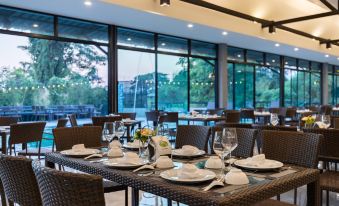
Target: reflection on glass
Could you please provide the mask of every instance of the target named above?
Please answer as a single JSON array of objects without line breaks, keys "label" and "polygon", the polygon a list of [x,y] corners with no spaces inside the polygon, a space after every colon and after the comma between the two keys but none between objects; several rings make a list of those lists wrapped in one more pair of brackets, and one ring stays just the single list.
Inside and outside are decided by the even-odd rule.
[{"label": "reflection on glass", "polygon": [[149,110],[155,109],[155,55],[152,53],[133,51],[119,49],[118,52],[118,112],[136,112],[138,118],[145,117],[145,112]]},{"label": "reflection on glass", "polygon": [[215,60],[208,60],[197,58],[190,58],[190,65],[191,63],[190,70],[190,110],[201,109],[211,109],[215,108],[215,70],[214,72],[215,64]]},{"label": "reflection on glass", "polygon": [[233,109],[233,93],[234,95],[233,84],[234,83],[233,74],[234,64],[232,63],[228,63],[228,86],[227,84],[228,88],[228,97],[227,108],[229,109]]},{"label": "reflection on glass", "polygon": [[187,111],[188,107],[188,97],[187,74],[188,76],[187,69],[188,59],[185,57],[167,55],[159,54],[158,57],[158,103],[158,110],[174,111],[183,112]]},{"label": "reflection on glass", "polygon": [[154,42],[154,34],[152,33],[145,32],[139,31],[123,28],[118,28],[117,31],[117,44],[120,46],[134,47],[137,48],[150,49],[154,50],[155,49]]},{"label": "reflection on glass", "polygon": [[158,38],[158,50],[160,51],[177,53],[188,54],[188,43],[187,39],[178,38],[176,37],[172,37],[163,35],[159,35]]},{"label": "reflection on glass", "polygon": [[280,72],[279,68],[277,68],[271,67],[273,68],[266,67],[256,66],[256,82],[255,80],[256,88],[256,107],[263,107],[267,108],[272,107],[279,107],[280,93],[280,87],[279,83],[280,77]]}]

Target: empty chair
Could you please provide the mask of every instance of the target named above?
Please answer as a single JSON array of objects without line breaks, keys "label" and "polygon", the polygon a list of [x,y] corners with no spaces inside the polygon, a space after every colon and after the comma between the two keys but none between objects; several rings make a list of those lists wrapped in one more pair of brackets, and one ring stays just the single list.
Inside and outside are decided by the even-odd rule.
[{"label": "empty chair", "polygon": [[8,117],[0,117],[0,126],[11,126],[9,125],[14,124],[18,122],[19,117],[15,116],[15,117],[6,116]]},{"label": "empty chair", "polygon": [[43,205],[50,206],[71,206],[75,205],[98,206],[104,206],[105,204],[103,184],[102,177],[94,175],[84,174],[76,174],[68,172],[64,172],[44,167],[42,167],[38,161],[33,161],[33,167],[39,187],[41,195]]},{"label": "empty chair", "polygon": [[333,123],[334,121],[334,127],[335,129],[339,129],[339,118],[334,118]]},{"label": "empty chair", "polygon": [[[327,198],[326,196],[327,205],[329,205],[329,191],[339,193],[339,185],[337,184],[339,180],[339,172],[335,171],[331,171],[331,169],[328,164],[328,162],[333,162],[337,164],[338,163],[339,155],[339,129],[304,129],[304,132],[309,133],[321,134],[324,138],[322,143],[320,152],[319,156],[319,160],[324,161],[325,165],[326,171],[320,175],[320,186],[321,190],[325,190],[326,192]],[[335,170],[337,170],[337,166],[335,166]]]},{"label": "empty chair", "polygon": [[217,109],[208,109],[206,110],[206,114],[213,115],[217,115],[221,116],[224,110],[221,108]]},{"label": "empty chair", "polygon": [[[78,144],[84,144],[86,148],[97,148],[101,147],[101,140],[102,128],[99,126],[89,126],[85,127],[81,127],[61,128],[54,128],[53,132],[55,140],[56,150],[59,151],[71,149],[73,145]],[[125,205],[127,205],[128,195],[128,187],[109,181],[104,181],[104,192],[106,193],[118,191],[125,190]]]},{"label": "empty chair", "polygon": [[312,105],[308,107],[307,108],[313,112],[319,112],[319,107],[317,106]]},{"label": "empty chair", "polygon": [[280,107],[282,108],[279,108],[279,112],[278,114],[279,120],[279,124],[281,125],[285,125],[285,121],[287,110],[288,109],[284,107]]},{"label": "empty chair", "polygon": [[271,113],[274,113],[279,114],[280,112],[280,108],[269,108],[269,112]]},{"label": "empty chair", "polygon": [[[240,157],[245,158],[253,156],[253,150],[257,134],[257,130],[253,129],[243,128],[236,128],[237,137],[238,141],[238,145],[232,153],[232,156]],[[218,127],[214,127],[213,135],[212,136],[211,150],[213,153],[213,141],[215,137],[215,132],[220,131],[222,131],[224,127],[222,127],[216,126]]]},{"label": "empty chair", "polygon": [[[164,134],[168,134],[169,136],[174,137],[176,136],[176,132],[178,125],[178,119],[179,117],[178,112],[166,112],[162,117],[161,115],[159,121],[160,123],[161,121],[163,129],[162,127],[161,130]],[[171,127],[171,124],[175,126],[173,127]]]},{"label": "empty chair", "polygon": [[122,119],[122,117],[120,116],[94,116],[96,117],[92,117],[93,126],[100,126],[102,129],[104,126],[105,122],[110,122],[121,121]]},{"label": "empty chair", "polygon": [[57,126],[57,128],[66,127],[68,120],[69,119],[63,118],[59,119],[58,118],[57,124],[56,128]]},{"label": "empty chair", "polygon": [[194,125],[179,125],[177,129],[175,148],[180,148],[185,145],[191,145],[196,147],[201,150],[204,150],[206,153],[208,150],[208,140],[210,136],[211,132],[211,128],[206,126]]},{"label": "empty chair", "polygon": [[[0,157],[0,176],[6,196],[10,204],[16,203],[22,206],[38,206],[42,205],[41,197],[35,175],[32,169],[32,160],[26,158],[21,156],[17,157],[2,155]],[[62,187],[66,185],[61,184]]]},{"label": "empty chair", "polygon": [[77,127],[78,125],[76,117],[76,114],[70,114],[68,117],[70,121],[72,127]]},{"label": "empty chair", "polygon": [[297,109],[295,108],[287,108],[286,111],[285,122],[284,120],[285,124],[293,125],[297,125],[298,123],[297,116],[297,112],[296,114]]},{"label": "empty chair", "polygon": [[257,135],[257,147],[259,154],[261,151],[262,145],[263,131],[266,130],[286,131],[297,131],[297,127],[295,126],[283,126],[261,125],[252,125],[253,129],[254,129],[258,130]]},{"label": "empty chair", "polygon": [[3,206],[7,206],[5,194],[2,182],[1,181],[1,176],[0,179],[0,191],[1,205]]},{"label": "empty chair", "polygon": [[255,122],[254,109],[248,109],[244,108],[246,109],[241,109],[240,112],[241,122],[248,122],[246,121],[250,120],[252,124],[253,123]]},{"label": "empty chair", "polygon": [[240,123],[216,123],[217,128],[218,127],[222,127],[235,128],[246,128],[250,129],[252,128],[252,124]]},{"label": "empty chair", "polygon": [[[12,124],[10,127],[10,131],[9,144],[10,154],[12,154],[12,150],[14,145],[19,144],[23,144],[25,147],[25,149],[17,152],[19,155],[30,156],[38,156],[39,159],[41,157],[39,156],[44,156],[47,151],[48,150],[42,149],[41,148],[41,143],[43,138],[43,134],[46,123],[47,122],[31,122],[33,123],[28,123]],[[28,148],[26,144],[34,142],[38,143],[38,148]]]},{"label": "empty chair", "polygon": [[129,113],[125,112],[123,113],[118,113],[118,115],[120,115],[122,119],[128,119],[135,120],[136,118],[136,113],[134,112]]},{"label": "empty chair", "polygon": [[145,112],[147,124],[149,127],[149,122],[152,122],[153,126],[157,126],[159,119],[160,112],[158,111],[148,111],[150,112]]},{"label": "empty chair", "polygon": [[237,110],[226,110],[224,111],[225,121],[227,123],[239,123],[240,121],[240,112]]},{"label": "empty chair", "polygon": [[332,111],[332,106],[330,105],[322,105],[319,110],[319,113],[325,115],[331,115]]}]

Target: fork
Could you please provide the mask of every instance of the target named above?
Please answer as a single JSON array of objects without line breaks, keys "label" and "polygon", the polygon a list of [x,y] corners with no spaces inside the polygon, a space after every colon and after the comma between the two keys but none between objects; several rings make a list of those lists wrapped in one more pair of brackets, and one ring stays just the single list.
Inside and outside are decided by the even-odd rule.
[{"label": "fork", "polygon": [[201,189],[204,191],[207,191],[214,187],[215,186],[224,186],[224,182],[225,176],[221,176],[223,177],[220,177],[216,180],[215,180],[207,186]]}]

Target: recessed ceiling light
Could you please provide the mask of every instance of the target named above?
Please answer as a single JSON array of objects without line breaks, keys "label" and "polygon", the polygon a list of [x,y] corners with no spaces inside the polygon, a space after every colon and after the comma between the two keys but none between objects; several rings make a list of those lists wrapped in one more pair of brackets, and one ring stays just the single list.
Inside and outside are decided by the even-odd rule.
[{"label": "recessed ceiling light", "polygon": [[259,23],[258,22],[254,20],[253,23],[255,24]]},{"label": "recessed ceiling light", "polygon": [[337,57],[337,60],[339,60],[339,57]]},{"label": "recessed ceiling light", "polygon": [[272,60],[273,64],[275,61],[273,58]]},{"label": "recessed ceiling light", "polygon": [[170,0],[160,0],[160,6],[170,6]]},{"label": "recessed ceiling light", "polygon": [[312,38],[312,41],[316,41],[316,39],[314,38]]},{"label": "recessed ceiling light", "polygon": [[294,48],[294,51],[299,51],[299,48],[295,47],[297,48]]},{"label": "recessed ceiling light", "polygon": [[36,24],[31,25],[35,28],[40,27],[38,26],[40,25]]},{"label": "recessed ceiling light", "polygon": [[187,25],[188,28],[193,28],[194,26],[194,25],[190,23],[190,24]]},{"label": "recessed ceiling light", "polygon": [[286,60],[285,64],[288,65],[288,62]]},{"label": "recessed ceiling light", "polygon": [[226,36],[227,34],[228,36],[228,32],[224,31],[223,30],[222,35]]},{"label": "recessed ceiling light", "polygon": [[242,56],[239,54],[236,56],[239,58]]},{"label": "recessed ceiling light", "polygon": [[127,38],[127,41],[131,41],[132,39],[131,38]]},{"label": "recessed ceiling light", "polygon": [[161,43],[162,46],[166,46],[166,43]]},{"label": "recessed ceiling light", "polygon": [[281,45],[278,43],[276,43],[275,46],[278,47]]},{"label": "recessed ceiling light", "polygon": [[85,0],[87,1],[84,1],[84,4],[87,6],[91,6],[92,4],[93,3],[89,0]]},{"label": "recessed ceiling light", "polygon": [[330,56],[327,54],[324,56],[327,58]]}]

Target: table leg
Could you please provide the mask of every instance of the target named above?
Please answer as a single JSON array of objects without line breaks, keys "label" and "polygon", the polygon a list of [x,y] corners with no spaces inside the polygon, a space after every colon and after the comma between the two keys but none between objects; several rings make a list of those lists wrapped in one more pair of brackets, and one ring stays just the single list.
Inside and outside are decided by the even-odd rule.
[{"label": "table leg", "polygon": [[139,204],[139,190],[134,188],[132,188],[132,206],[138,206]]},{"label": "table leg", "polygon": [[208,121],[202,121],[204,122],[204,126],[208,126]]},{"label": "table leg", "polygon": [[126,134],[127,138],[127,142],[130,142],[131,137],[130,134],[131,133],[130,129],[130,125],[127,125],[126,128],[127,132],[127,136]]},{"label": "table leg", "polygon": [[319,180],[317,180],[313,182],[308,184],[307,187],[307,206],[317,206],[321,205],[320,200],[320,189]]},{"label": "table leg", "polygon": [[7,136],[5,132],[2,132],[1,135],[2,146],[1,150],[2,154],[7,154]]},{"label": "table leg", "polygon": [[49,167],[50,168],[55,169],[55,163],[49,161],[45,159],[45,167]]}]

